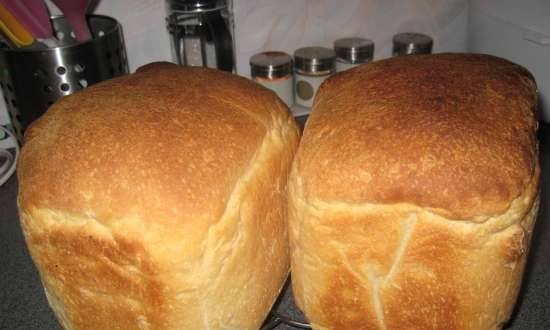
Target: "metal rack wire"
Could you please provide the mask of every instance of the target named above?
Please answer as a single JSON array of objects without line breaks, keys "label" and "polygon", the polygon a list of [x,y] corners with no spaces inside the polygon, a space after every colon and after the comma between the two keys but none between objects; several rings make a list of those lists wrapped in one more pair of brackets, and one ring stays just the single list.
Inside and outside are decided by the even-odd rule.
[{"label": "metal rack wire", "polygon": [[311,328],[305,317],[294,303],[292,291],[291,281],[290,276],[283,288],[282,292],[275,304],[270,315],[260,330],[294,330],[311,329]]}]

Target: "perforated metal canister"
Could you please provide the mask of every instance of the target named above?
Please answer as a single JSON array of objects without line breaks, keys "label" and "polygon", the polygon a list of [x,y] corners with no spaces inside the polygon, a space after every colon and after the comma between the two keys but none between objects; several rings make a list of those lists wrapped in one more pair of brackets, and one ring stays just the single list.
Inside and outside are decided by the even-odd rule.
[{"label": "perforated metal canister", "polygon": [[61,97],[68,95],[98,82],[128,73],[128,64],[121,26],[115,19],[106,16],[92,15],[87,19],[94,38],[84,42],[77,42],[67,21],[61,16],[51,18],[53,27],[59,41],[59,47],[31,47],[15,49],[0,48],[0,84],[15,132],[20,142],[27,126],[46,111],[48,107]]}]

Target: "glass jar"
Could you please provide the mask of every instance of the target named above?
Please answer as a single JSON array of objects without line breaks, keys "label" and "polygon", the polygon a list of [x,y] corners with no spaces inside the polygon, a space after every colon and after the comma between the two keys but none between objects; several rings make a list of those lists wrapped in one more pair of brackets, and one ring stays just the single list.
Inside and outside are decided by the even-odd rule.
[{"label": "glass jar", "polygon": [[294,96],[292,68],[292,58],[288,53],[277,51],[267,51],[256,54],[250,58],[251,76],[252,79],[265,87],[274,91],[290,108],[294,103]]},{"label": "glass jar", "polygon": [[344,71],[364,63],[372,62],[374,51],[374,43],[369,39],[353,37],[355,38],[345,38],[339,39],[334,42],[334,49],[336,56],[336,71],[339,72]]},{"label": "glass jar", "polygon": [[228,0],[165,0],[167,29],[170,37],[172,54],[175,63],[190,66],[200,66],[220,69],[229,72],[233,72],[235,68],[233,15],[230,7],[232,3]]},{"label": "glass jar", "polygon": [[325,79],[335,72],[335,53],[332,49],[323,47],[306,47],[296,50],[294,54],[295,70],[295,101],[297,105],[308,108],[312,106],[315,95],[319,87]]}]

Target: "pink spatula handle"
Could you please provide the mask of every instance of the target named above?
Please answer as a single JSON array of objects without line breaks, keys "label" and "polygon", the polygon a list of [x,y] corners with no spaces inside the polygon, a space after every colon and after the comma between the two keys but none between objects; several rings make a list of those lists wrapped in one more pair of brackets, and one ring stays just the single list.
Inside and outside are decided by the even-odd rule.
[{"label": "pink spatula handle", "polygon": [[91,33],[88,25],[86,19],[86,12],[89,4],[89,0],[52,0],[53,3],[61,10],[68,21],[72,27],[75,34],[77,40],[82,42],[91,39]]},{"label": "pink spatula handle", "polygon": [[75,15],[68,15],[70,16],[65,15],[66,19],[68,20],[72,27],[75,34],[76,39],[80,42],[85,41],[91,39],[91,33],[88,26],[85,16],[79,17]]}]

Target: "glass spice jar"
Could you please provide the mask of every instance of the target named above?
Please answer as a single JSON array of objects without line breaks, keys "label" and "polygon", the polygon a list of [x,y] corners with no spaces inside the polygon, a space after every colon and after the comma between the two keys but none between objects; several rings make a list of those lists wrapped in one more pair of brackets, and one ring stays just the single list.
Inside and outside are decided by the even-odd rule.
[{"label": "glass spice jar", "polygon": [[336,71],[339,72],[344,71],[364,63],[372,62],[374,51],[374,43],[369,39],[353,37],[355,38],[344,38],[336,40],[333,47],[336,54]]},{"label": "glass spice jar", "polygon": [[305,47],[296,50],[294,54],[295,76],[295,101],[297,105],[308,108],[312,106],[314,97],[323,81],[335,72],[335,53],[332,49],[323,47]]},{"label": "glass spice jar", "polygon": [[275,92],[285,103],[290,108],[294,103],[294,97],[292,67],[292,58],[288,53],[277,51],[267,51],[256,54],[250,58],[251,76],[252,79],[265,87]]}]

